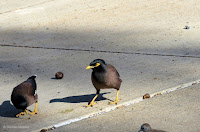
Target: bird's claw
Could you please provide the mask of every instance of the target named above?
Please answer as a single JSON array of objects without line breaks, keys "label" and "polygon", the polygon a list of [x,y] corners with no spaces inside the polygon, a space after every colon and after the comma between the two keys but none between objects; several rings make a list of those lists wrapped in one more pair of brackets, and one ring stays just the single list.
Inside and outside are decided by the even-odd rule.
[{"label": "bird's claw", "polygon": [[86,108],[89,107],[93,107],[94,104],[95,106],[96,102],[91,102],[90,104],[85,106]]},{"label": "bird's claw", "polygon": [[117,104],[117,102],[115,101],[113,102],[108,103],[111,105],[113,104]]},{"label": "bird's claw", "polygon": [[19,116],[24,115],[24,112],[20,112],[20,113],[15,116],[17,117],[21,117]]},{"label": "bird's claw", "polygon": [[119,99],[112,102],[109,102],[110,105],[115,104],[117,105],[117,102],[121,100]]},{"label": "bird's claw", "polygon": [[[37,111],[35,111],[33,112],[27,113],[29,112],[25,113],[28,115],[30,114],[31,115],[37,114]],[[20,112],[20,113],[16,115],[16,117],[20,117],[21,115],[25,115],[24,113],[26,112]]]},{"label": "bird's claw", "polygon": [[33,112],[28,113],[31,115],[37,114],[37,111],[35,111]]}]

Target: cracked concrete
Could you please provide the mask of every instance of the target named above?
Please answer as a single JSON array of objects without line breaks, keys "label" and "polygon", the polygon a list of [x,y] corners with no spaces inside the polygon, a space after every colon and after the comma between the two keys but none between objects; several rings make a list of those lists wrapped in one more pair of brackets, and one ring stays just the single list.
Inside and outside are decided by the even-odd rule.
[{"label": "cracked concrete", "polygon": [[196,58],[200,58],[200,57],[196,56],[184,55],[179,55],[167,54],[163,54],[151,53],[153,54],[149,53],[141,53],[137,52],[135,53],[127,52],[121,51],[123,52],[119,51],[114,51],[98,50],[93,50],[87,49],[89,50],[85,49],[75,49],[59,48],[43,47],[26,46],[12,45],[6,45],[0,44],[0,46],[5,47],[16,47],[27,48],[31,48],[36,49],[34,48],[39,49],[37,48],[42,49],[49,49],[62,50],[77,51],[91,52],[95,52],[108,53],[113,53],[128,54],[132,54],[143,55],[158,56],[166,56],[177,57],[181,57]]},{"label": "cracked concrete", "polygon": [[[173,1],[165,1],[158,3],[134,0],[135,1],[126,1],[108,2],[104,0],[94,1],[89,0],[82,2],[78,0],[73,1],[66,1],[60,0],[55,2],[54,1],[41,5],[36,6],[35,9],[29,8],[32,12],[24,11],[25,14],[20,14],[20,12],[14,12],[2,15],[0,25],[1,25],[0,40],[1,44],[6,44],[28,46],[37,46],[57,48],[77,49],[96,50],[122,51],[129,52],[153,54],[183,55],[198,56],[199,58],[199,34],[200,30],[199,25],[199,7],[195,0],[189,2],[191,6],[187,6],[188,3],[179,0]],[[186,25],[191,26],[190,30],[184,29]]]}]

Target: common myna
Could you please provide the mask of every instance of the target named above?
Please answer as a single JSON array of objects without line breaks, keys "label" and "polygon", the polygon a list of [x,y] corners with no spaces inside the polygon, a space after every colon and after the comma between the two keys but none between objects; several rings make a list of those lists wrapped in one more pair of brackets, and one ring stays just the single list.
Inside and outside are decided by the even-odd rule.
[{"label": "common myna", "polygon": [[[36,92],[37,86],[35,79],[37,75],[34,75],[28,78],[28,79],[17,86],[13,89],[11,97],[11,100],[14,106],[18,109],[24,110],[25,111],[20,113],[15,116],[18,117],[22,115],[24,115],[24,113],[34,115],[32,114],[37,114],[37,102],[38,96]],[[27,107],[33,104],[34,102],[35,104],[35,108],[34,112],[32,112],[28,113],[27,111]]]},{"label": "common myna", "polygon": [[141,132],[165,132],[167,131],[153,129],[151,127],[148,123],[144,123],[141,127],[142,128],[138,131]]},{"label": "common myna", "polygon": [[109,64],[105,63],[105,61],[101,59],[96,59],[92,61],[86,69],[92,69],[93,71],[91,77],[92,82],[97,91],[96,94],[96,95],[90,103],[90,104],[85,107],[87,107],[95,105],[96,103],[94,102],[95,100],[98,96],[100,92],[100,89],[104,89],[113,88],[117,90],[117,94],[116,99],[115,101],[110,103],[111,104],[117,104],[118,100],[119,91],[122,80],[121,81],[120,76],[119,74],[115,68],[115,67]]}]

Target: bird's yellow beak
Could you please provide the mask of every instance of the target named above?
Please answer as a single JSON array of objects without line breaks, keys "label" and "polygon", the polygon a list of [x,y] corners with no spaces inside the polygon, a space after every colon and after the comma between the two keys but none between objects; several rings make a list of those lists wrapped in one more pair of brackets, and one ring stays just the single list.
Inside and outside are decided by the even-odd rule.
[{"label": "bird's yellow beak", "polygon": [[87,66],[86,69],[91,69],[99,66],[100,64],[101,63],[96,63],[96,65],[94,66]]},{"label": "bird's yellow beak", "polygon": [[94,66],[87,66],[86,69],[90,69],[94,68]]}]

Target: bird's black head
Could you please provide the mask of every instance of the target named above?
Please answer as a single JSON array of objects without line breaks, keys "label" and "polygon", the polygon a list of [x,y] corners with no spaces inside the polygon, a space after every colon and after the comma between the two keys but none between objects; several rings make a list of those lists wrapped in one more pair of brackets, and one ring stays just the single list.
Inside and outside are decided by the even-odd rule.
[{"label": "bird's black head", "polygon": [[36,75],[32,75],[32,76],[27,79],[27,80],[31,79],[36,80],[34,79],[38,76]]},{"label": "bird's black head", "polygon": [[105,61],[101,59],[96,59],[94,60],[88,65],[92,66],[96,66],[98,64],[96,63],[104,64],[105,66]]},{"label": "bird's black head", "polygon": [[149,124],[148,123],[144,123],[141,127],[140,131],[138,132],[147,132],[151,131],[151,128]]},{"label": "bird's black head", "polygon": [[92,70],[97,69],[101,69],[105,67],[106,65],[105,61],[101,59],[96,59],[92,61],[86,69],[94,69]]}]

